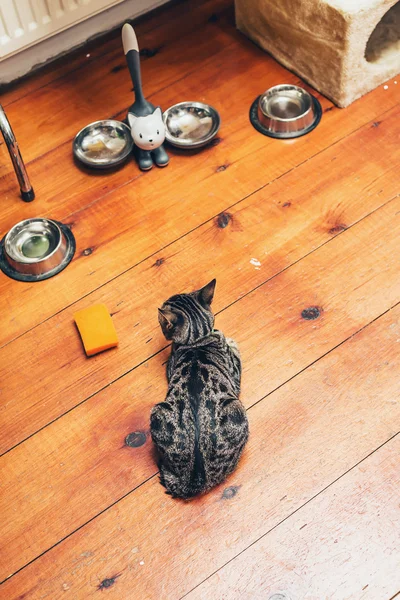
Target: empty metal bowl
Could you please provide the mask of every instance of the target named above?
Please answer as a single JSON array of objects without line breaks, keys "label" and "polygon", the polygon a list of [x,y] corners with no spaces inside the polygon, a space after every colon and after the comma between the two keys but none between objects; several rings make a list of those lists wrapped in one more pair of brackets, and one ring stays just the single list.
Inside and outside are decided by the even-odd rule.
[{"label": "empty metal bowl", "polygon": [[52,277],[65,268],[72,259],[75,251],[75,240],[71,231],[67,226],[55,221],[43,218],[33,218],[22,221],[14,226],[1,241],[0,248],[0,268],[6,275],[21,281],[38,281]]},{"label": "empty metal bowl", "polygon": [[220,127],[220,117],[217,111],[212,107],[206,104],[199,102],[182,102],[171,107],[165,111],[163,116],[166,129],[166,140],[172,145],[179,148],[194,149],[204,146],[210,142],[217,134]]},{"label": "empty metal bowl", "polygon": [[126,160],[132,151],[133,147],[133,141],[129,127],[125,123],[115,120],[101,120],[88,125],[77,134],[73,142],[73,152],[76,158],[87,166],[102,169],[112,168],[121,164]]},{"label": "empty metal bowl", "polygon": [[285,139],[298,137],[310,132],[315,128],[321,119],[322,111],[319,101],[304,89],[294,85],[284,84],[272,87],[256,99],[252,106],[250,113],[250,118],[254,126],[263,133],[272,137]]}]

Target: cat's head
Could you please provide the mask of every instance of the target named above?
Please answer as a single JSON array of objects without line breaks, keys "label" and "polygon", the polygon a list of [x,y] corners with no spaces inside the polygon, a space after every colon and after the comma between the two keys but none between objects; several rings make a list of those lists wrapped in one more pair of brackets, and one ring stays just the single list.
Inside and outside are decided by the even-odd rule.
[{"label": "cat's head", "polygon": [[150,151],[159,147],[164,142],[165,136],[165,128],[160,107],[158,107],[150,115],[144,116],[136,116],[129,112],[128,115],[128,119],[131,130],[131,134],[134,142],[139,148]]},{"label": "cat's head", "polygon": [[189,345],[204,337],[212,332],[214,324],[214,316],[211,309],[211,305],[215,290],[216,280],[214,279],[204,287],[191,293],[175,295],[168,299],[159,310],[159,322],[162,329],[163,333],[167,340],[172,340],[176,343]]}]

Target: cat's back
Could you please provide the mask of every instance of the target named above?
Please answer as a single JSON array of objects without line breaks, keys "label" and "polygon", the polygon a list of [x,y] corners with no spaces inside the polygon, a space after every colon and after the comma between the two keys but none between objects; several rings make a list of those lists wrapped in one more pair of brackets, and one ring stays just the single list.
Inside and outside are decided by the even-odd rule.
[{"label": "cat's back", "polygon": [[[235,371],[238,362],[230,354],[223,337],[216,335],[209,344],[191,348],[181,348],[175,354],[173,371],[166,400],[158,406],[156,424],[159,429],[156,436],[164,456],[165,464],[170,464],[170,469],[164,468],[163,481],[167,488],[174,489],[177,496],[190,497],[208,489],[222,481],[235,467],[248,436],[248,427],[246,413],[238,398],[239,386]],[[175,483],[168,482],[169,476]],[[152,418],[152,426],[154,422],[155,413]]]},{"label": "cat's back", "polygon": [[201,394],[206,390],[210,393],[221,391],[223,393],[227,393],[230,382],[234,385],[237,380],[236,374],[240,377],[240,359],[233,354],[229,349],[222,333],[216,330],[210,337],[208,343],[190,347],[179,348],[175,354],[175,359],[173,379],[171,382],[174,385],[180,381],[185,384],[187,392],[194,395]]}]

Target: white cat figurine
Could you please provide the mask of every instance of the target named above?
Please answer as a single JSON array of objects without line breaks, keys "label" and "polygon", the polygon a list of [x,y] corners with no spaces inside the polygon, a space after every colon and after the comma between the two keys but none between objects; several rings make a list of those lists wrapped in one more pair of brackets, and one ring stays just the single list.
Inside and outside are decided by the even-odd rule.
[{"label": "white cat figurine", "polygon": [[122,29],[122,38],[124,51],[134,88],[135,96],[135,101],[129,109],[127,118],[131,130],[131,134],[137,150],[137,158],[140,169],[145,170],[151,169],[154,163],[161,167],[165,166],[169,163],[169,158],[163,146],[165,138],[165,126],[163,121],[162,112],[160,107],[155,107],[148,101],[144,98],[141,81],[140,60],[138,44],[134,30],[131,25],[126,23]]}]

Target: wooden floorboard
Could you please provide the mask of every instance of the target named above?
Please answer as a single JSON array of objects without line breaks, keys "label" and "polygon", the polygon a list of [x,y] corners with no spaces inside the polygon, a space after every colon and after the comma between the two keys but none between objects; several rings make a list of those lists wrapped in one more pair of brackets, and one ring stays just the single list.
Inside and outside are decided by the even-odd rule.
[{"label": "wooden floorboard", "polygon": [[[77,240],[77,256],[63,276],[65,284],[61,294],[58,283],[51,280],[41,287],[0,280],[0,311],[4,316],[0,342],[5,343],[97,288],[223,210],[292,169],[379,115],[384,115],[396,102],[388,96],[383,96],[378,113],[374,94],[345,112],[337,109],[327,112],[320,126],[313,134],[291,143],[278,144],[273,140],[260,135],[248,123],[249,105],[259,91],[260,79],[267,88],[283,79],[292,81],[296,79],[237,33],[233,33],[237,45],[221,51],[220,61],[211,54],[209,63],[164,91],[165,102],[170,105],[186,95],[203,98],[219,107],[222,115],[221,143],[194,156],[174,155],[170,170],[157,171],[140,176],[135,165],[128,165],[114,176],[107,177],[83,174],[74,166],[71,155],[71,140],[61,148],[62,154],[45,163],[40,179],[50,188],[51,200],[50,217],[72,224]],[[4,214],[4,225],[6,229],[21,218],[39,214],[49,214],[49,207],[43,206],[42,193],[38,189],[38,202],[27,207],[17,200],[11,215]],[[131,171],[136,178],[130,186],[118,184],[119,173]],[[238,90],[237,99],[239,114],[231,111],[230,86]],[[12,298],[24,292],[24,304],[16,305]],[[47,303],[39,301],[45,286]],[[322,98],[323,108],[331,108],[332,104]],[[233,50],[239,61],[231,62]],[[86,186],[87,198],[79,186]],[[222,70],[226,78],[217,78]],[[62,201],[67,186],[67,200]],[[6,309],[11,305],[12,312]]]},{"label": "wooden floorboard", "polygon": [[[146,420],[155,398],[162,398],[166,391],[161,356],[156,357],[89,400],[3,457],[4,490],[0,505],[5,524],[3,528],[4,554],[0,561],[3,566],[0,577],[15,571],[103,510],[115,499],[121,497],[154,474],[154,460],[149,439],[138,464],[132,462],[132,453],[124,444],[125,436],[132,431],[147,432]],[[242,349],[244,364],[243,400],[246,406],[252,405],[393,306],[398,298],[398,263],[396,259],[387,260],[387,253],[394,254],[399,234],[398,228],[388,230],[400,208],[400,199],[396,199],[232,306],[218,318],[217,326],[237,339]],[[301,318],[302,309],[315,305],[322,311],[319,320],[307,321]],[[239,325],[246,320],[245,332]],[[372,248],[373,261],[367,261]],[[113,473],[113,481],[109,481],[109,473]],[[50,519],[52,524],[51,529],[46,526]]]},{"label": "wooden floorboard", "polygon": [[[399,415],[400,329],[399,234],[400,88],[389,82],[342,111],[318,94],[325,115],[314,133],[286,143],[261,136],[247,121],[251,101],[271,84],[300,81],[235,30],[231,0],[191,0],[164,7],[137,25],[140,46],[157,51],[141,61],[146,93],[163,107],[188,98],[208,101],[221,112],[222,126],[216,143],[199,152],[186,154],[172,149],[170,167],[142,174],[133,161],[113,173],[93,174],[77,166],[72,159],[71,140],[84,123],[106,116],[123,118],[133,98],[118,31],[88,45],[6,90],[0,97],[16,133],[38,197],[28,206],[18,198],[16,182],[4,143],[0,145],[0,227],[3,234],[19,219],[46,215],[70,224],[78,241],[75,259],[60,276],[40,284],[17,283],[0,274],[0,450],[0,560],[1,600],[86,599],[104,592],[120,599],[176,600],[183,598],[265,599],[280,590],[289,590],[293,600],[394,600],[400,585],[394,565],[400,561],[395,535]],[[165,362],[169,352],[157,322],[157,307],[171,294],[198,287],[216,276],[217,326],[239,341],[244,361],[243,397],[250,419],[251,439],[239,468],[224,485],[190,503],[171,500],[158,483],[156,461],[149,435],[149,411],[166,393]],[[107,303],[120,337],[120,347],[87,360],[73,321],[74,311],[99,301]],[[125,436],[134,430],[142,433],[143,444],[135,449],[125,445]],[[304,309],[318,309],[318,319],[306,320]]]},{"label": "wooden floorboard", "polygon": [[[100,289],[0,350],[0,364],[4,365],[2,372],[9,384],[3,393],[5,426],[0,433],[0,446],[3,452],[22,440],[148,358],[160,349],[161,340],[154,306],[148,303],[148,297],[154,297],[157,306],[177,289],[189,289],[203,284],[199,273],[206,272],[219,280],[214,310],[220,311],[313,250],[381,206],[398,193],[397,165],[400,160],[400,148],[396,140],[391,144],[391,132],[399,125],[398,110],[394,108],[378,129],[369,125],[282,178],[238,204],[227,212],[229,223],[221,229],[218,217]],[[87,361],[82,351],[79,336],[72,322],[73,311],[99,301],[105,302],[112,314],[122,343],[119,350]],[[25,365],[23,375],[14,372],[13,365],[16,358]],[[368,144],[370,158],[363,160],[363,147]],[[380,152],[384,143],[390,151],[390,158]],[[254,258],[260,259],[261,267],[256,269],[250,261]],[[49,372],[46,356],[51,360],[52,368]],[[337,180],[341,181],[341,194],[337,190]],[[43,402],[43,407],[37,405],[38,395]],[[226,268],[230,261],[235,265],[234,269]],[[322,174],[315,179],[315,170]]]},{"label": "wooden floorboard", "polygon": [[[44,66],[23,78],[19,83],[6,85],[0,90],[2,101],[2,106],[6,108],[12,103],[25,97],[41,88],[50,84],[74,71],[78,77],[78,71],[86,66],[90,57],[93,68],[97,68],[102,57],[121,48],[120,28],[118,26],[114,31],[89,40],[79,48]],[[183,18],[188,31],[192,25],[202,18],[204,23],[213,14],[218,14],[219,5],[216,0],[198,0],[194,3],[183,0],[173,0],[149,13],[138,18],[131,22],[141,40],[141,47],[149,50],[159,47],[161,40],[174,38],[181,33]],[[121,57],[120,67],[125,68],[124,62]],[[204,11],[205,19],[198,10]]]},{"label": "wooden floorboard", "polygon": [[[190,502],[172,501],[163,492],[157,479],[153,477],[102,514],[7,581],[0,589],[0,597],[5,599],[50,597],[56,599],[63,597],[65,584],[73,597],[86,598],[96,593],[102,581],[116,577],[115,592],[121,600],[131,598],[132,590],[142,598],[179,598],[205,580],[204,573],[210,575],[253,543],[397,433],[399,426],[399,382],[400,355],[392,353],[400,332],[400,307],[392,310],[248,411],[252,433],[245,456],[239,468],[227,482],[206,496]],[[142,447],[133,451],[132,464],[142,468],[144,455]],[[87,490],[100,485],[100,476],[81,484]],[[116,484],[112,465],[105,475],[110,486]],[[116,416],[108,426],[119,436]],[[98,439],[99,460],[102,460],[100,435]],[[34,539],[27,535],[26,545],[34,543]],[[339,582],[332,573],[332,586]],[[82,446],[83,460],[87,448]],[[44,530],[47,521],[42,517]],[[49,515],[47,525],[53,522]]]},{"label": "wooden floorboard", "polygon": [[[27,162],[35,160],[71,139],[79,129],[87,124],[97,111],[99,120],[126,109],[133,102],[132,83],[127,70],[121,39],[117,36],[108,52],[99,57],[96,65],[91,60],[84,60],[79,72],[75,70],[69,71],[10,104],[7,111],[16,131],[23,130],[27,140],[36,140],[35,144],[26,143],[24,153]],[[145,34],[142,39],[141,47],[153,49],[154,54],[151,59],[143,57],[143,74],[146,74],[146,96],[151,97],[160,92],[166,87],[193,71],[196,59],[202,61],[220,50],[232,40],[229,32],[232,28],[231,20],[222,19],[217,26],[213,23],[207,23],[207,17],[214,11],[218,12],[222,6],[227,5],[226,0],[216,0],[211,4],[202,2],[195,8],[193,16],[185,12],[176,20],[165,19],[160,27]],[[2,165],[0,176],[12,170],[9,161]],[[186,50],[183,54],[177,50],[180,43],[185,45]],[[39,104],[42,110],[39,114],[36,108]],[[38,137],[38,128],[41,133]]]},{"label": "wooden floorboard", "polygon": [[[189,600],[202,600],[206,598],[217,598],[221,600],[263,600],[278,592],[283,592],[298,600],[365,600],[377,598],[390,598],[400,584],[399,561],[399,504],[400,472],[399,468],[400,436],[396,436],[334,483],[325,493],[319,495],[238,557],[185,597]],[[336,587],[332,588],[332,581],[326,574],[330,572],[335,572]]]},{"label": "wooden floorboard", "polygon": [[[44,211],[64,208],[64,216],[82,208],[96,199],[95,192],[101,197],[109,190],[108,183],[112,180],[112,189],[117,188],[121,178],[126,183],[141,174],[134,163],[124,169],[93,176],[93,172],[77,168],[72,155],[72,141],[77,132],[91,120],[116,116],[125,117],[128,107],[133,102],[132,86],[121,47],[121,43],[118,38],[111,53],[101,60],[94,70],[92,63],[82,67],[78,74],[74,71],[63,76],[14,103],[6,111],[17,135],[23,126],[24,138],[19,137],[21,148],[37,193],[36,207],[39,203]],[[176,82],[183,79],[196,68],[197,59],[204,69],[213,57],[233,42],[231,19],[226,9],[227,0],[218,0],[213,8],[222,10],[223,17],[217,25],[206,22],[212,8],[207,3],[194,9],[190,19],[185,14],[176,21],[174,32],[167,24],[156,33],[159,52],[142,61],[142,70],[148,96],[156,103],[162,101],[157,95],[169,86],[172,90]],[[9,161],[3,160],[0,173],[6,191],[12,200],[7,203],[4,218],[13,220],[20,210],[21,204],[17,196],[11,197],[16,190],[15,178]],[[38,145],[38,121],[25,113],[39,104],[43,107],[43,131]],[[177,47],[177,28],[186,30],[184,42],[188,47],[184,60],[178,61],[179,53]],[[65,106],[59,102],[62,93],[71,99]],[[155,49],[155,39],[143,40],[145,48],[149,44]],[[51,181],[46,177],[51,168]],[[33,203],[24,209],[34,208]],[[165,59],[169,66],[165,68]],[[158,76],[161,70],[163,77]]]}]

